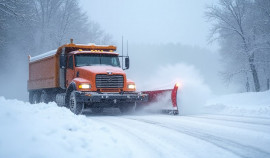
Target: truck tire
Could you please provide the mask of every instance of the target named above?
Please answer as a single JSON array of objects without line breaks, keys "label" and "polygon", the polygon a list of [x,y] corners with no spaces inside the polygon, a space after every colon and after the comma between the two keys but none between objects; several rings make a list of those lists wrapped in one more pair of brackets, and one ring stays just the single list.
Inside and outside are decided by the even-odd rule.
[{"label": "truck tire", "polygon": [[32,103],[32,104],[36,104],[40,103],[40,93],[38,92],[33,92]]},{"label": "truck tire", "polygon": [[84,109],[84,103],[77,102],[76,98],[75,91],[73,91],[70,93],[69,100],[69,107],[72,112],[77,115],[83,114],[82,113]]},{"label": "truck tire", "polygon": [[42,103],[46,103],[46,105],[49,101],[49,97],[48,93],[44,90],[41,92],[40,99],[41,104]]},{"label": "truck tire", "polygon": [[128,104],[124,104],[120,105],[120,107],[119,108],[122,114],[128,114],[134,112],[135,110],[136,103],[130,103]]},{"label": "truck tire", "polygon": [[33,104],[33,96],[34,94],[31,90],[29,93],[29,103],[32,104]]}]

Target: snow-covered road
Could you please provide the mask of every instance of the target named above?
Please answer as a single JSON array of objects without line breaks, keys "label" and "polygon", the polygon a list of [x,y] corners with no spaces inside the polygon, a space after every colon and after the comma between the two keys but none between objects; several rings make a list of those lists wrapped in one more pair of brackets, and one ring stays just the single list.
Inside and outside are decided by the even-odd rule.
[{"label": "snow-covered road", "polygon": [[[184,116],[178,116],[144,113],[140,113],[129,115],[122,115],[118,109],[108,109],[99,115],[94,115],[89,111],[80,116],[75,115],[68,109],[64,107],[58,107],[55,103],[43,104],[45,103],[33,104],[16,100],[8,100],[0,96],[0,158],[50,158],[54,157],[77,158],[108,158],[146,158],[150,157],[157,158],[173,158],[177,157],[186,158],[218,158],[222,157],[227,158],[241,157],[246,158],[270,158],[270,118],[269,114],[270,110],[269,92],[261,93],[260,97],[254,97],[253,103],[249,105],[245,102],[241,103],[238,98],[245,94],[241,94],[227,97],[214,101],[211,105],[207,107],[207,111],[211,112],[216,114],[200,114]],[[227,101],[233,101],[228,104]]]},{"label": "snow-covered road", "polygon": [[131,116],[88,116],[88,118],[102,125],[108,129],[121,134],[122,139],[132,141],[131,146],[127,146],[127,150],[133,153],[140,153],[142,157],[177,157],[181,155],[181,157],[244,157],[248,158],[263,157],[270,157],[270,119],[260,118],[252,118],[230,116],[216,115],[181,116],[148,115],[135,115]]}]

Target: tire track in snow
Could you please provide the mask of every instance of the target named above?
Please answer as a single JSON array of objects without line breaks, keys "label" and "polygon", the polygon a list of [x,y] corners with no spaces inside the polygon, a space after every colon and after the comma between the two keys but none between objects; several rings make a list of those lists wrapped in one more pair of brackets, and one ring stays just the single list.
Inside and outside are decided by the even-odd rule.
[{"label": "tire track in snow", "polygon": [[[162,126],[157,126],[156,124],[139,121],[125,118],[121,117],[112,117],[104,119],[98,118],[94,119],[103,123],[106,123],[118,128],[127,132],[133,136],[140,139],[143,143],[147,143],[148,146],[152,146],[155,150],[155,152],[159,152],[161,154],[160,157],[179,157],[180,154],[182,158],[183,157],[209,157],[209,156],[209,152],[213,150],[215,151],[210,157],[240,157],[232,153],[227,151],[221,148],[203,140],[183,133],[179,134],[179,131],[175,131],[175,129],[165,128]],[[143,131],[138,131],[144,128],[146,129]]]},{"label": "tire track in snow", "polygon": [[221,125],[225,127],[231,127],[240,129],[244,129],[252,131],[259,132],[263,133],[268,134],[270,130],[270,123],[269,125],[265,122],[261,123],[260,121],[261,121],[260,119],[255,121],[256,120],[251,121],[247,120],[243,120],[243,121],[236,118],[231,119],[229,118],[221,119],[223,118],[218,118],[211,116],[185,116],[184,119],[188,119],[188,121],[201,122],[213,125]]},{"label": "tire track in snow", "polygon": [[249,118],[251,117],[232,116],[226,115],[203,115],[199,116],[184,116],[187,117],[196,118],[200,118],[212,120],[215,119],[213,120],[218,120],[232,122],[236,122],[248,124],[255,124],[257,125],[268,126],[269,128],[270,124],[270,120],[269,118],[253,117]]},{"label": "tire track in snow", "polygon": [[127,118],[124,119],[133,120],[146,123],[151,124],[165,128],[171,129],[183,134],[184,134],[200,139],[213,144],[236,155],[240,156],[238,157],[249,158],[258,158],[258,157],[262,158],[266,158],[270,157],[270,153],[266,152],[251,146],[243,145],[234,141],[224,138],[215,136],[210,134],[199,131],[200,132],[196,131],[198,129],[193,129],[189,127],[186,127],[182,126],[178,128],[174,127],[171,127],[155,121],[151,121],[143,119]]},{"label": "tire track in snow", "polygon": [[[95,116],[90,116],[91,120],[98,124],[100,124],[106,127],[107,128],[117,132],[118,134],[115,139],[119,138],[119,136],[123,137],[127,139],[129,143],[126,145],[127,149],[128,150],[132,150],[129,152],[143,153],[140,157],[157,157],[159,156],[152,153],[158,153],[156,152],[158,151],[150,146],[152,145],[147,144],[139,137],[137,137],[127,130],[124,129],[115,125],[110,122],[110,118],[115,116],[107,116],[103,117]],[[139,149],[135,147],[133,146],[138,146],[142,149]],[[137,157],[139,156],[134,156],[134,153],[132,157]],[[102,118],[107,118],[104,120],[100,118]],[[149,154],[149,150],[151,153],[152,154]],[[134,147],[135,148],[135,152],[134,149]],[[109,121],[104,121],[107,120]],[[133,139],[130,139],[131,138]],[[146,151],[148,152],[145,152]]]},{"label": "tire track in snow", "polygon": [[[102,119],[99,117],[92,117],[91,119],[95,120],[104,124],[106,124],[115,129],[119,131],[119,129],[121,133],[126,133],[126,135],[129,135],[129,138],[134,139],[134,138],[140,141],[143,146],[144,146],[143,149],[146,150],[151,151],[151,153],[159,153],[162,151],[164,151],[164,148],[161,148],[160,146],[163,142],[148,135],[143,134],[139,134],[133,131],[129,130],[129,129],[122,126],[117,123],[111,121],[112,118],[114,118],[112,115],[111,119]],[[168,156],[168,154],[172,154],[170,153],[161,153],[163,154],[158,154],[154,156],[153,155],[150,157],[160,157],[160,158]],[[177,155],[173,155],[172,157],[177,157]],[[155,145],[155,144],[159,144],[160,145]],[[176,150],[175,148],[174,150]],[[149,139],[150,138],[152,139]]]}]

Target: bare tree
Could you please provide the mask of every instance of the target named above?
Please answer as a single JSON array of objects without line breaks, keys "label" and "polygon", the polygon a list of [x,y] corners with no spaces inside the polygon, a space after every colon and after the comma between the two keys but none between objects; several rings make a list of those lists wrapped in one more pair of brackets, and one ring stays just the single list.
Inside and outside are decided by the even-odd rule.
[{"label": "bare tree", "polygon": [[36,31],[35,36],[38,53],[53,49],[69,41],[70,38],[75,38],[76,42],[87,43],[91,42],[100,43],[100,41],[105,42],[101,39],[109,40],[104,32],[98,24],[94,22],[89,20],[85,13],[81,12],[81,10],[78,4],[78,0],[36,0],[34,4],[35,5],[36,25]]},{"label": "bare tree", "polygon": [[6,36],[6,30],[8,27],[6,22],[9,18],[17,16],[19,16],[19,15],[16,9],[16,0],[0,0],[0,49],[5,44]]},{"label": "bare tree", "polygon": [[[108,37],[98,24],[89,20],[85,13],[82,12],[79,6],[79,0],[0,0],[0,63],[2,68],[10,63],[18,64],[20,68],[18,60],[23,62],[20,64],[27,65],[27,55],[37,55],[56,48],[68,42],[70,38],[74,38],[76,42],[85,43],[89,43],[96,42],[101,43],[110,40]],[[10,66],[6,66],[6,68],[12,69]]]},{"label": "bare tree", "polygon": [[20,44],[16,45],[20,45],[25,42],[26,42],[25,38],[21,41],[22,36],[26,35],[26,30],[30,28],[29,27],[32,17],[31,8],[31,1],[33,0],[0,0],[0,63],[2,68],[5,68],[5,66],[8,61],[7,59],[10,54],[8,49],[12,47],[10,46],[18,40],[20,40]]},{"label": "bare tree", "polygon": [[[256,27],[249,17],[252,12],[250,8],[254,4],[248,0],[219,0],[219,5],[214,5],[208,8],[207,15],[209,19],[215,21],[213,29],[213,35],[217,34],[218,38],[222,41],[221,44],[223,48],[223,53],[227,53],[234,62],[234,65],[239,65],[236,67],[232,67],[227,73],[231,75],[240,73],[245,74],[250,72],[252,76],[252,80],[256,91],[260,91],[261,88],[258,75],[256,64],[256,57],[257,53],[256,46]],[[242,69],[246,71],[238,71]]]}]

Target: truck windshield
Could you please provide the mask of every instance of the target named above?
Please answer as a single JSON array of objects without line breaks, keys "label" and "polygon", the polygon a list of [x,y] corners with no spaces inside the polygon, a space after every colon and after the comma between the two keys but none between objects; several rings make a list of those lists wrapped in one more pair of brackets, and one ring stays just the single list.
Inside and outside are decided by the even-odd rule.
[{"label": "truck windshield", "polygon": [[75,63],[76,67],[86,66],[99,65],[108,65],[116,67],[120,67],[120,64],[118,56],[114,55],[106,54],[78,54],[76,55],[75,56]]}]

